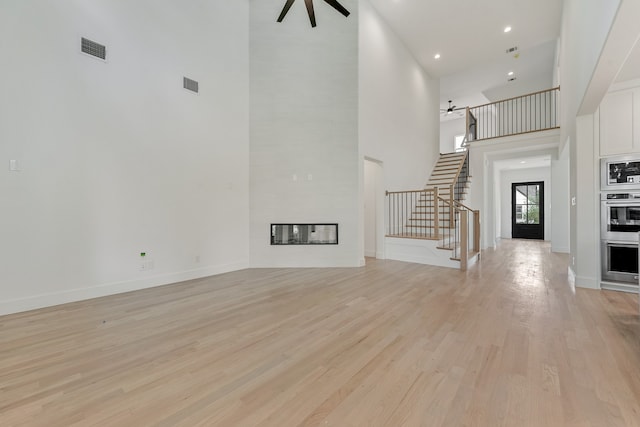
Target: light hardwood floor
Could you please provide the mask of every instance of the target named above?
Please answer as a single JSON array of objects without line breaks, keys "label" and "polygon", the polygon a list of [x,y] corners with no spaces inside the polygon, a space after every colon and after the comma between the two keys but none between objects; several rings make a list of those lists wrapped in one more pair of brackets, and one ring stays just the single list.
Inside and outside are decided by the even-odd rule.
[{"label": "light hardwood floor", "polygon": [[189,282],[18,314],[0,317],[0,425],[5,426],[511,426],[640,426],[640,326],[637,295],[579,289],[574,292],[567,281],[567,256],[551,253],[546,242],[504,241],[496,251],[484,251],[482,261],[467,272],[392,261],[368,260],[365,268],[247,270]]}]

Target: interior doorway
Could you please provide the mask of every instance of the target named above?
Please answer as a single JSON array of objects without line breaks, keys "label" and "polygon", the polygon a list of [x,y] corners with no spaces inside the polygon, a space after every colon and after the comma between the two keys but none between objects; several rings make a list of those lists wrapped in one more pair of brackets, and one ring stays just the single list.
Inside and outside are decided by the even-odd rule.
[{"label": "interior doorway", "polygon": [[365,257],[384,258],[384,200],[382,178],[382,163],[372,159],[364,159],[364,253]]},{"label": "interior doorway", "polygon": [[544,240],[544,181],[512,183],[512,238],[537,239]]}]

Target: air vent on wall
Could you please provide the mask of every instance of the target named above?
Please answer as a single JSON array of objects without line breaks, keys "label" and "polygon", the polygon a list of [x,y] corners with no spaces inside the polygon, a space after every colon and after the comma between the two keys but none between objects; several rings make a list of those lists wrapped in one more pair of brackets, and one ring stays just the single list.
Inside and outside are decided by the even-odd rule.
[{"label": "air vent on wall", "polygon": [[197,93],[199,92],[199,84],[197,81],[190,79],[186,77],[183,77],[183,87],[188,90]]},{"label": "air vent on wall", "polygon": [[83,37],[81,40],[81,50],[82,52],[97,58],[104,60],[106,60],[106,46],[100,44],[91,40],[87,39]]},{"label": "air vent on wall", "polygon": [[517,51],[519,47],[515,46],[507,49],[506,48],[506,53],[509,54]]}]

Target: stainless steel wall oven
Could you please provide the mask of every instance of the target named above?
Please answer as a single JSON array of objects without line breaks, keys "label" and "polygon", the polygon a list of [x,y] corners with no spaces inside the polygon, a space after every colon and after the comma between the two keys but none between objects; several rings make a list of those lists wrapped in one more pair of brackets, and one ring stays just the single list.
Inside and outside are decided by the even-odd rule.
[{"label": "stainless steel wall oven", "polygon": [[638,233],[640,229],[640,193],[601,193],[601,252],[602,280],[638,284]]}]

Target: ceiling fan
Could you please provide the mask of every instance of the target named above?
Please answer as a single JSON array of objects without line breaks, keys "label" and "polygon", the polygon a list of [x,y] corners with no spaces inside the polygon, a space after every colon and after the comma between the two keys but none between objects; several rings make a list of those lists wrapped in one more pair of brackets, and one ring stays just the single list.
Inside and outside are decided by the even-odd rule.
[{"label": "ceiling fan", "polygon": [[[328,4],[340,13],[346,17],[349,17],[350,12],[336,0],[323,0]],[[310,21],[312,27],[316,27],[316,21],[313,3],[313,0],[305,0],[305,3]],[[295,0],[287,0],[276,22],[282,22],[287,13],[291,7]]]},{"label": "ceiling fan", "polygon": [[464,107],[456,108],[456,105],[452,105],[453,100],[449,100],[448,103],[448,108],[444,109],[440,109],[440,110],[444,115],[448,115],[453,113],[454,111],[463,110],[466,108]]}]

